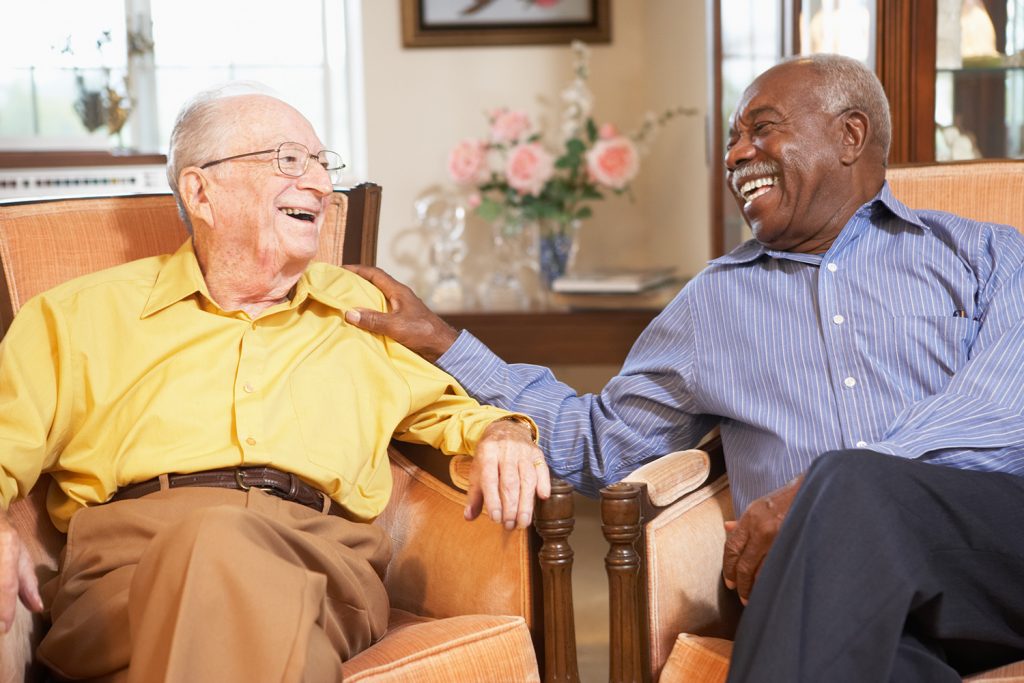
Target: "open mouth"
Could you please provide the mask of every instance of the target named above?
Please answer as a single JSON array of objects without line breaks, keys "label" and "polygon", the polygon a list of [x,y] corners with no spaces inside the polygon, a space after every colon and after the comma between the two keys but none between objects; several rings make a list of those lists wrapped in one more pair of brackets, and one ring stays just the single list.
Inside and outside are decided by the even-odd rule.
[{"label": "open mouth", "polygon": [[307,222],[315,222],[316,218],[315,214],[307,210],[295,208],[282,208],[281,211],[287,215],[295,219]]},{"label": "open mouth", "polygon": [[778,179],[773,175],[768,177],[761,177],[748,180],[742,183],[739,188],[739,193],[745,202],[751,202],[770,191],[776,184]]}]

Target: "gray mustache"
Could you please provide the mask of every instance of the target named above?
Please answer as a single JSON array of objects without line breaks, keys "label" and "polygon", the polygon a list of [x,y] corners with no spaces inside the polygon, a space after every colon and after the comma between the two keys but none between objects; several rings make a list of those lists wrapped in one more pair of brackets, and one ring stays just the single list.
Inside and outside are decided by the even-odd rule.
[{"label": "gray mustache", "polygon": [[739,195],[742,184],[751,178],[756,177],[773,176],[779,174],[779,168],[777,164],[771,162],[759,161],[755,161],[741,166],[733,172],[730,182],[731,189],[735,194]]}]

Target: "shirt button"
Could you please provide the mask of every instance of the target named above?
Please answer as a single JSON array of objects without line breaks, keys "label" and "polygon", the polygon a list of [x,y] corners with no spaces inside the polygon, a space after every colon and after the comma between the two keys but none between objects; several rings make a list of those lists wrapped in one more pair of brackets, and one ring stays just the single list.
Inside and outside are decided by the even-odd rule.
[{"label": "shirt button", "polygon": [[846,321],[845,320],[844,316],[838,314],[833,316],[832,320],[836,325],[840,325],[844,323]]},{"label": "shirt button", "polygon": [[252,384],[247,382],[243,386],[243,388],[244,392],[248,393],[252,393],[255,389],[253,385]]},{"label": "shirt button", "polygon": [[853,388],[857,383],[856,379],[852,377],[846,377],[843,381],[846,387]]},{"label": "shirt button", "polygon": [[827,264],[826,268],[831,272],[836,272],[838,268],[836,264],[831,262]]},{"label": "shirt button", "polygon": [[857,448],[863,448],[867,446],[867,442],[861,440],[856,442],[856,444],[855,444]]},{"label": "shirt button", "polygon": [[246,443],[251,446],[255,446],[257,442],[256,442],[255,438],[251,437],[246,438]]}]

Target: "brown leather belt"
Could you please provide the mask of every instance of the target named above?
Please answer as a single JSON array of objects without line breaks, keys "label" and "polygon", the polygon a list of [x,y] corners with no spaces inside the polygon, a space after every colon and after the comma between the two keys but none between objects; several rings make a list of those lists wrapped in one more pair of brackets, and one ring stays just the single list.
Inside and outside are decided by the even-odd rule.
[{"label": "brown leather belt", "polygon": [[[261,489],[274,496],[309,507],[320,512],[324,511],[325,499],[329,501],[328,514],[344,517],[342,506],[296,476],[270,467],[242,467],[231,469],[217,469],[185,474],[167,474],[168,488],[191,487],[215,487],[246,491],[252,488]],[[108,502],[139,498],[161,490],[160,477],[120,488]]]}]

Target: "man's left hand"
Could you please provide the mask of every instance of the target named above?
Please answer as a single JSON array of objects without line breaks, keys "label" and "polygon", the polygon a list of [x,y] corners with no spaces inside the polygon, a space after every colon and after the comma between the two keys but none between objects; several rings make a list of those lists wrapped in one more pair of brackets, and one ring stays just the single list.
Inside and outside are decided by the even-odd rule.
[{"label": "man's left hand", "polygon": [[779,531],[803,480],[802,475],[788,484],[754,501],[743,514],[738,522],[726,522],[727,535],[723,560],[723,577],[728,588],[737,590],[741,601],[745,605],[764,560]]},{"label": "man's left hand", "polygon": [[466,520],[474,520],[484,508],[493,521],[503,523],[506,529],[525,528],[531,523],[535,497],[546,499],[550,496],[550,475],[542,452],[534,442],[530,425],[508,420],[499,420],[488,425],[477,447],[470,473],[469,501],[465,511]]}]

